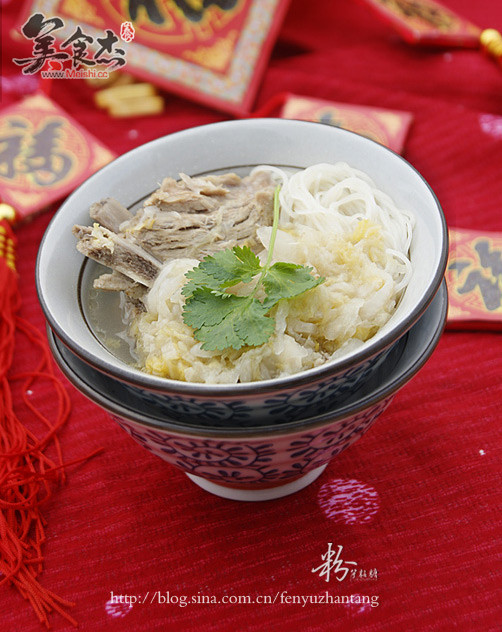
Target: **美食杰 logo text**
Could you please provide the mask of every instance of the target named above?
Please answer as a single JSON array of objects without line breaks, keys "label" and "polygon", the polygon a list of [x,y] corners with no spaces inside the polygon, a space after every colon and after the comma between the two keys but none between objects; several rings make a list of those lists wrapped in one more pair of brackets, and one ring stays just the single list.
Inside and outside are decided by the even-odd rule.
[{"label": "\u7f8e\u98df\u6770 logo text", "polygon": [[[41,13],[35,13],[29,17],[21,29],[23,36],[27,39],[32,41],[32,50],[31,57],[13,59],[15,64],[22,67],[22,74],[27,75],[32,75],[40,72],[42,78],[64,78],[68,79],[93,78],[103,79],[108,78],[110,71],[122,68],[126,64],[125,50],[120,43],[120,38],[110,29],[106,29],[102,37],[94,37],[84,32],[81,26],[77,26],[71,35],[57,46],[55,32],[64,27],[64,21],[58,16],[47,18]],[[124,42],[130,42],[134,37],[134,28],[131,23],[122,23],[120,36]]]}]

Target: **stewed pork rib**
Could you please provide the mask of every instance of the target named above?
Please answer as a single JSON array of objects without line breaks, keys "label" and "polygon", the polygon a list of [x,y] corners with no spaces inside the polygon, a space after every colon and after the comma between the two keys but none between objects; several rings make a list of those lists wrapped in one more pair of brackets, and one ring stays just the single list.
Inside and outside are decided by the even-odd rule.
[{"label": "stewed pork rib", "polygon": [[220,249],[247,244],[252,248],[257,244],[256,230],[259,226],[272,224],[274,184],[268,172],[258,172],[243,178],[233,173],[195,178],[180,173],[180,179],[166,178],[158,189],[145,202],[142,208],[134,215],[118,201],[108,198],[91,206],[90,215],[95,222],[93,226],[74,226],[73,231],[78,240],[77,247],[82,254],[111,268],[112,272],[100,276],[93,284],[97,288],[124,292],[136,300],[151,286],[164,262],[174,258],[187,257],[200,259]]}]

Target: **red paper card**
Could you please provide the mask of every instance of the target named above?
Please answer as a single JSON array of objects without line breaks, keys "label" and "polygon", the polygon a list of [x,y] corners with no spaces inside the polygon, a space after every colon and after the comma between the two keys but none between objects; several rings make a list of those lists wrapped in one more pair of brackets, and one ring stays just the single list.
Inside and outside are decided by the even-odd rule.
[{"label": "red paper card", "polygon": [[52,33],[60,43],[70,38],[79,26],[85,35],[97,41],[108,29],[121,36],[120,47],[124,51],[123,60],[127,63],[120,68],[171,91],[219,109],[236,114],[247,114],[251,107],[270,52],[290,0],[178,0],[149,0],[125,2],[121,0],[28,0],[20,27],[29,16],[39,12],[48,17],[58,16],[65,24]]},{"label": "red paper card", "polygon": [[406,41],[416,44],[456,46],[478,48],[481,29],[443,5],[433,0],[361,0],[367,5],[374,10],[383,20],[391,25]]},{"label": "red paper card", "polygon": [[14,208],[16,212],[16,221],[22,220],[70,192],[89,176],[114,158],[114,154],[45,95],[37,94],[0,111],[0,199]]},{"label": "red paper card", "polygon": [[450,251],[446,275],[449,299],[448,326],[452,328],[502,328],[502,233],[476,231],[457,229],[449,229]]},{"label": "red paper card", "polygon": [[404,143],[413,117],[411,113],[395,110],[341,103],[293,95],[289,95],[282,108],[280,116],[285,118],[316,121],[332,125],[356,132],[380,143],[399,153],[403,150]]}]

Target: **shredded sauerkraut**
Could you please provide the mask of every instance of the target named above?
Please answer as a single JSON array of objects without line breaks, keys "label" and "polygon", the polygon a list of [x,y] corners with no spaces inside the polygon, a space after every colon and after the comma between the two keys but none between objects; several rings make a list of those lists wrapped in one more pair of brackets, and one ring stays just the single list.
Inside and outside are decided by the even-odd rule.
[{"label": "shredded sauerkraut", "polygon": [[[273,261],[284,261],[313,267],[313,274],[325,277],[325,282],[294,299],[280,301],[270,314],[275,320],[275,330],[268,342],[258,347],[245,347],[238,350],[212,351],[203,350],[182,318],[184,299],[181,290],[187,280],[185,274],[199,263],[196,259],[179,259],[168,262],[156,279],[145,300],[146,311],[134,317],[128,329],[136,344],[136,352],[141,368],[152,374],[188,382],[232,383],[262,380],[291,374],[317,366],[355,349],[373,336],[391,317],[411,275],[411,265],[408,257],[413,221],[410,213],[398,209],[389,197],[377,189],[367,176],[343,163],[332,165],[316,165],[291,176],[273,167],[258,167],[270,170],[281,183],[281,217],[273,254]],[[258,255],[265,261],[271,227],[262,227],[256,232],[264,248]],[[230,290],[239,293],[237,287]]]}]

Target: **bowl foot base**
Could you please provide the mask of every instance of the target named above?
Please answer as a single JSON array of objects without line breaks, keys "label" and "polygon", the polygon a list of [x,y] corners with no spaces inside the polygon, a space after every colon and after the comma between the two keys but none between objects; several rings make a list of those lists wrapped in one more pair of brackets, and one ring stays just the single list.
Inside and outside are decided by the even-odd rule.
[{"label": "bowl foot base", "polygon": [[306,487],[317,479],[322,473],[327,466],[327,464],[310,471],[305,475],[289,483],[272,488],[258,489],[254,490],[231,488],[217,484],[195,475],[187,474],[188,478],[197,485],[206,491],[218,496],[228,499],[240,501],[265,501],[280,498],[294,493]]}]

